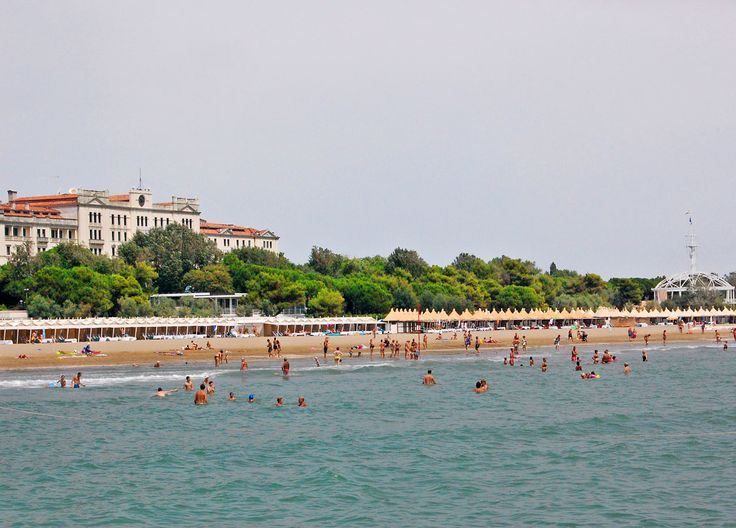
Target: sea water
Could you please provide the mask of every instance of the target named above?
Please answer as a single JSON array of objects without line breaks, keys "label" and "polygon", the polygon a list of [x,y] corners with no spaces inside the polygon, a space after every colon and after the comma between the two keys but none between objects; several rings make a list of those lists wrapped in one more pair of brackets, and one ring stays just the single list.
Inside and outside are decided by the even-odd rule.
[{"label": "sea water", "polygon": [[[736,524],[736,389],[736,354],[711,346],[670,347],[649,349],[649,362],[642,363],[640,349],[612,347],[619,360],[613,365],[591,365],[592,346],[582,348],[585,369],[600,372],[600,380],[580,380],[566,350],[534,349],[537,365],[505,367],[498,352],[427,357],[415,362],[363,357],[317,368],[312,359],[292,360],[289,380],[282,378],[278,362],[251,362],[251,370],[242,374],[235,363],[216,369],[198,365],[152,367],[82,368],[86,389],[50,389],[47,385],[63,372],[69,377],[79,369],[62,364],[54,370],[7,371],[0,373],[0,423],[2,427],[0,485],[0,525],[318,526],[483,526],[542,525],[673,526],[732,525]],[[218,391],[208,406],[193,406],[193,393],[179,392],[165,398],[151,397],[157,387],[179,388],[188,373],[198,385],[205,374],[213,376]],[[491,389],[483,395],[471,392],[479,377],[488,379]],[[432,368],[438,385],[421,386],[422,375]],[[547,356],[550,366],[546,374],[539,369],[541,356]],[[309,408],[297,409],[296,398],[305,395]],[[629,377],[622,374],[624,360],[635,369]],[[277,395],[286,400],[283,408],[273,406]],[[226,401],[229,391],[237,393],[238,401]],[[248,393],[256,394],[256,404],[247,403]]]}]

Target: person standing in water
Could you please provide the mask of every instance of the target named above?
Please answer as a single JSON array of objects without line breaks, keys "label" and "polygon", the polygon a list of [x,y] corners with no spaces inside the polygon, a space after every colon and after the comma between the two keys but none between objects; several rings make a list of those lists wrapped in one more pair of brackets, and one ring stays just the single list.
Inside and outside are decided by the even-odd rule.
[{"label": "person standing in water", "polygon": [[476,334],[474,345],[476,355],[479,355],[479,351],[480,343],[479,338]]},{"label": "person standing in water", "polygon": [[289,373],[290,367],[288,360],[284,358],[282,366],[282,372],[284,377],[288,377]]},{"label": "person standing in water", "polygon": [[624,367],[623,371],[625,375],[627,375],[631,374],[632,370],[628,363],[624,363]]},{"label": "person standing in water", "polygon": [[248,365],[247,361],[245,357],[241,358],[241,365],[240,370],[243,371],[247,371],[248,369]]},{"label": "person standing in water", "polygon": [[66,376],[62,374],[56,384],[60,385],[61,388],[66,388],[67,382],[65,377]]},{"label": "person standing in water", "polygon": [[204,405],[208,404],[208,400],[206,392],[205,393],[206,385],[202,383],[199,390],[195,394],[194,401],[195,405]]},{"label": "person standing in water", "polygon": [[648,360],[648,356],[646,350],[642,350],[642,360],[643,362],[647,362]]},{"label": "person standing in water", "polygon": [[662,337],[663,346],[666,345],[667,335],[667,329],[663,330]]},{"label": "person standing in water", "polygon": [[193,384],[191,380],[190,376],[186,376],[183,388],[184,391],[192,391],[193,389]]},{"label": "person standing in water", "polygon": [[540,366],[542,372],[547,372],[548,368],[547,362],[546,358],[543,358],[542,362],[541,367]]},{"label": "person standing in water", "polygon": [[432,374],[432,369],[428,369],[427,373],[423,378],[423,384],[426,385],[432,385],[436,384],[436,381]]},{"label": "person standing in water", "polygon": [[74,376],[73,375],[72,383],[72,387],[76,389],[79,388],[84,387],[85,385],[81,383],[81,378],[82,374],[83,373],[79,372]]}]

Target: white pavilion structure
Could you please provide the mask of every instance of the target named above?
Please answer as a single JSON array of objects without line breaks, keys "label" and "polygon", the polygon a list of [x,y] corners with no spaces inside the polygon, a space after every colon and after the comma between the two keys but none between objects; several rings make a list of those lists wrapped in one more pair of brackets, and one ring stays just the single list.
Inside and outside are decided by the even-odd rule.
[{"label": "white pavilion structure", "polygon": [[726,304],[736,304],[736,288],[721,277],[713,273],[696,271],[696,254],[697,244],[692,222],[692,218],[689,218],[690,229],[686,237],[686,247],[689,253],[690,267],[689,271],[668,276],[653,288],[655,300],[661,302],[683,294],[689,291],[702,290],[715,291],[723,295]]}]

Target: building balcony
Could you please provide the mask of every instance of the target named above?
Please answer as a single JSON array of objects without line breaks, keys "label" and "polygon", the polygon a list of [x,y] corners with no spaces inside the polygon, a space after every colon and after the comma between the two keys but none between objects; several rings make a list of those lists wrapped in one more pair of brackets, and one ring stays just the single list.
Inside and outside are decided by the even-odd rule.
[{"label": "building balcony", "polygon": [[90,239],[89,242],[90,245],[97,245],[99,246],[104,245],[105,241],[103,240],[94,239]]},{"label": "building balcony", "polygon": [[36,238],[36,239],[38,243],[48,243],[49,239],[49,238],[44,236],[40,236]]}]

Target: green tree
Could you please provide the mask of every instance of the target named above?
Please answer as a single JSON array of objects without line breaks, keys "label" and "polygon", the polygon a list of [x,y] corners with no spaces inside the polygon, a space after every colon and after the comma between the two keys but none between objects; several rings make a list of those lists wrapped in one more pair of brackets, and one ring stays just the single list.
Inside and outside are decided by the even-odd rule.
[{"label": "green tree", "polygon": [[494,303],[496,307],[505,309],[507,308],[522,309],[520,308],[530,309],[539,307],[543,302],[542,296],[533,288],[526,286],[509,285],[503,288],[499,293]]},{"label": "green tree", "polygon": [[344,298],[339,291],[325,289],[321,289],[309,302],[309,310],[310,314],[317,317],[324,316],[334,316],[341,315],[343,311]]},{"label": "green tree", "polygon": [[318,273],[335,277],[342,275],[342,266],[347,259],[345,257],[325,248],[314,246],[311,250],[307,266]]},{"label": "green tree", "polygon": [[636,280],[628,278],[612,278],[609,282],[609,287],[613,290],[612,298],[612,302],[619,310],[628,304],[639,304],[642,300],[644,295],[641,286]]},{"label": "green tree", "polygon": [[373,281],[368,276],[357,276],[344,279],[337,284],[346,304],[347,313],[358,315],[371,314],[386,314],[390,309],[393,301],[393,297],[386,287]]},{"label": "green tree", "polygon": [[137,232],[130,241],[120,246],[119,255],[128,265],[134,265],[138,262],[145,262],[153,266],[158,275],[157,284],[159,291],[163,293],[181,292],[183,288],[183,278],[185,274],[194,269],[199,269],[219,261],[221,254],[213,242],[206,237],[176,223],[172,223],[164,228],[160,228],[145,232]]},{"label": "green tree", "polygon": [[29,296],[26,307],[29,317],[34,318],[56,318],[60,317],[62,310],[60,306],[51,299],[37,293],[34,293]]},{"label": "green tree", "polygon": [[185,274],[182,280],[185,287],[191,287],[192,291],[197,292],[208,292],[216,294],[229,294],[234,292],[233,284],[228,267],[222,264],[212,264],[200,269],[191,270]]},{"label": "green tree", "polygon": [[419,255],[415,250],[410,250],[402,248],[396,248],[389,256],[387,260],[386,269],[387,273],[394,273],[399,269],[407,271],[414,278],[418,277],[424,273],[427,269],[429,265]]}]

